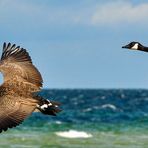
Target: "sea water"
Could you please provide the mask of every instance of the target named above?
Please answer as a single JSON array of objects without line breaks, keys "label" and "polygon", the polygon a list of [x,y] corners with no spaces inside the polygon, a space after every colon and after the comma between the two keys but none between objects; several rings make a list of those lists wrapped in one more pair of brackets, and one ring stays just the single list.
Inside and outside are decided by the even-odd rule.
[{"label": "sea water", "polygon": [[40,113],[35,113],[26,120],[23,124],[16,128],[10,129],[7,131],[0,134],[0,148],[148,148],[148,90],[143,90],[139,89],[135,90],[109,89],[111,90],[95,89],[79,89],[63,90],[57,89],[50,90],[46,89],[41,92],[40,95],[46,98],[61,102],[61,107],[63,111],[55,117],[45,115],[45,116]]}]

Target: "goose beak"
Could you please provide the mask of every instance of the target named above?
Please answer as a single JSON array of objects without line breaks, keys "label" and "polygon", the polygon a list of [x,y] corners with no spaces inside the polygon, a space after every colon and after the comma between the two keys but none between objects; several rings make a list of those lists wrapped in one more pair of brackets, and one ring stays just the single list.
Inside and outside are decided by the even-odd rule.
[{"label": "goose beak", "polygon": [[129,45],[124,45],[126,46],[122,46],[122,48],[125,48],[129,49],[130,48]]}]

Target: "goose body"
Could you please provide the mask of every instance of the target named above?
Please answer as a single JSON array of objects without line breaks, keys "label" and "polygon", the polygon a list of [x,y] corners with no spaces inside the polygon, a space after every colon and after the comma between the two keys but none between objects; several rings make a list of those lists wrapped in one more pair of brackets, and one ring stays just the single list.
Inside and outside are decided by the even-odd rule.
[{"label": "goose body", "polygon": [[2,54],[0,62],[0,72],[3,74],[4,80],[3,84],[0,87],[0,132],[5,131],[9,128],[11,128],[15,127],[21,123],[30,115],[35,111],[37,110],[43,113],[43,114],[52,115],[57,115],[55,114],[59,112],[62,111],[58,108],[60,104],[57,102],[50,101],[39,96],[35,93],[40,91],[43,83],[42,77],[40,73],[37,68],[33,65],[31,58],[25,48],[20,48],[20,46],[16,46],[14,43],[12,46],[9,42],[8,44],[4,43],[3,48]]}]

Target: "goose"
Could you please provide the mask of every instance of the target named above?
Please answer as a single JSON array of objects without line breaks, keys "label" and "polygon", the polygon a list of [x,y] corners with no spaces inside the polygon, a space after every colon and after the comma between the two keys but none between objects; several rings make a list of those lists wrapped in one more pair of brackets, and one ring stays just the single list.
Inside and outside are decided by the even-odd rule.
[{"label": "goose", "polygon": [[142,45],[141,43],[133,41],[134,42],[131,42],[128,44],[124,46],[121,47],[124,48],[125,48],[133,50],[138,50],[148,52],[148,47]]},{"label": "goose", "polygon": [[2,54],[0,62],[0,71],[2,74],[4,78],[4,82],[0,85],[0,133],[9,129],[17,126],[23,122],[26,118],[30,116],[33,112],[38,111],[44,114],[45,115],[52,115],[54,116],[62,110],[59,108],[60,104],[59,102],[51,101],[42,97],[38,95],[38,93],[41,89],[43,82],[42,76],[38,70],[33,64],[28,52],[23,48],[14,44],[8,43],[9,44],[4,43],[3,46]]}]

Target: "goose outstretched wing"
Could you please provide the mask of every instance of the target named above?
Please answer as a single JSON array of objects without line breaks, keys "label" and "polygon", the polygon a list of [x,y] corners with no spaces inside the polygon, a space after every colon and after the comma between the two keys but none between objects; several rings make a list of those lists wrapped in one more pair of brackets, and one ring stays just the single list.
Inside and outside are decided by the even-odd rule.
[{"label": "goose outstretched wing", "polygon": [[[0,98],[0,134],[2,131],[6,131],[8,128],[12,128],[17,126],[23,122],[35,109],[36,108],[36,104],[35,100],[29,100],[29,99],[18,96],[15,96],[7,94],[8,95],[2,95]],[[5,93],[4,90],[3,93]]]},{"label": "goose outstretched wing", "polygon": [[[16,46],[15,44],[11,45],[9,42],[8,44],[4,43],[3,47],[2,58],[1,56],[0,66],[0,70],[2,73],[4,77],[4,83],[8,81],[12,83],[13,85],[13,81],[16,80],[22,82],[20,83],[26,82],[24,83],[29,83],[33,85],[37,88],[40,89],[41,86],[42,88],[42,81],[43,83],[42,77],[40,73],[37,69],[32,63],[32,62],[31,58],[25,48],[20,48],[20,46]],[[18,86],[21,87],[21,86],[22,85]]]}]

